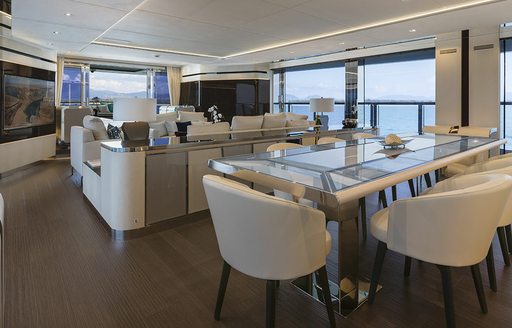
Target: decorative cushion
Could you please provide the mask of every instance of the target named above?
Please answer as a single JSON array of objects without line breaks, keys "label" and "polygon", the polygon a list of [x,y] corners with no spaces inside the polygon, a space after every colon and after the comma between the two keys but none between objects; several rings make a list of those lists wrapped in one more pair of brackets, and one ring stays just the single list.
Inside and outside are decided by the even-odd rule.
[{"label": "decorative cushion", "polygon": [[111,124],[109,124],[107,128],[107,134],[109,138],[110,139],[122,139],[122,132],[120,128]]},{"label": "decorative cushion", "polygon": [[96,117],[95,117],[88,115],[83,118],[83,124],[84,128],[91,130],[95,140],[105,140],[109,139],[105,126],[102,120]]},{"label": "decorative cushion", "polygon": [[286,119],[289,121],[306,120],[308,119],[308,115],[297,114],[289,112],[287,112],[286,115]]},{"label": "decorative cushion", "polygon": [[177,122],[175,121],[164,121],[165,127],[167,131],[167,135],[170,136],[175,136],[176,132],[178,132]]},{"label": "decorative cushion", "polygon": [[166,121],[162,121],[158,122],[150,122],[149,124],[150,128],[154,130],[154,137],[158,138],[164,136],[168,134],[168,132],[166,128]]},{"label": "decorative cushion", "polygon": [[261,129],[263,122],[263,116],[234,116],[232,120],[232,122],[231,127],[233,131],[238,130],[256,130]]},{"label": "decorative cushion", "polygon": [[182,111],[178,111],[179,121],[183,122],[192,121],[205,121],[204,113],[202,112],[192,112]]},{"label": "decorative cushion", "polygon": [[178,131],[177,131],[179,135],[186,135],[187,131],[187,127],[192,124],[191,123],[190,121],[186,122],[176,122],[177,128]]},{"label": "decorative cushion", "polygon": [[[284,113],[272,114],[266,113],[263,120],[262,129],[284,128],[286,125],[286,114]],[[283,129],[284,130],[263,131],[263,135],[268,136],[282,135],[286,135],[287,131]]]}]

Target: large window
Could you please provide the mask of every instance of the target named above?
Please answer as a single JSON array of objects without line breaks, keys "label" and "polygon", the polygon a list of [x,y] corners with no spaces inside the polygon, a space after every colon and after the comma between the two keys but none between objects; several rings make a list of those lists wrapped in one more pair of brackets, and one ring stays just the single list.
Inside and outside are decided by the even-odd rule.
[{"label": "large window", "polygon": [[80,105],[82,97],[81,95],[82,91],[82,68],[79,66],[68,66],[64,68],[63,81],[61,103],[64,105]]},{"label": "large window", "polygon": [[125,71],[121,69],[108,68],[84,65],[66,65],[64,69],[62,95],[61,105],[93,105],[108,104],[110,111],[113,99],[117,97],[156,98],[159,105],[170,104],[170,100],[167,76],[166,70],[157,68],[151,69],[138,69]]},{"label": "large window", "polygon": [[[366,107],[376,111],[377,125],[379,126],[381,135],[392,133],[413,133],[418,132],[422,126],[435,124],[435,55],[433,50],[388,55],[369,58],[361,61],[364,66],[364,86],[363,97]],[[365,115],[365,120],[369,122],[371,115]]]},{"label": "large window", "polygon": [[[331,113],[323,113],[329,116],[329,125],[341,125],[344,115],[345,83],[345,70],[342,63],[337,63],[338,67],[315,68],[304,70],[293,70],[285,72],[285,92],[284,97],[285,107],[285,111],[290,111],[299,114],[306,114],[311,121],[314,115],[309,110],[309,99],[316,98],[322,97],[335,99],[335,111]],[[274,102],[276,102],[279,94],[279,74],[274,74]]]},{"label": "large window", "polygon": [[501,41],[501,92],[500,96],[501,106],[501,119],[500,121],[502,138],[503,137],[509,141],[504,146],[506,150],[512,150],[512,65],[512,39],[505,39]]},{"label": "large window", "polygon": [[[379,126],[381,134],[396,133],[416,133],[421,131],[423,125],[435,125],[435,53],[434,49],[416,51],[365,58],[358,61],[358,118],[359,126]],[[340,62],[332,64],[318,65],[310,67],[285,69],[285,90],[284,94],[285,110],[308,115],[310,120],[314,117],[309,111],[309,99],[319,97],[331,97],[335,99],[335,112],[329,114],[329,126],[340,126],[344,118],[345,98],[345,70],[344,63]],[[277,108],[279,89],[279,74],[274,74],[274,109]]]}]

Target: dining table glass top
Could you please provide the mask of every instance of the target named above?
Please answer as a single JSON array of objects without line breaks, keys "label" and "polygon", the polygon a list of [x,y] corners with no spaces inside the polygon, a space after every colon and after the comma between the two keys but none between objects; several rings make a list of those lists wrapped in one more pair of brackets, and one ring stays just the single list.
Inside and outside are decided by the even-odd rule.
[{"label": "dining table glass top", "polygon": [[426,163],[469,150],[497,141],[498,139],[479,137],[473,137],[454,135],[444,135],[424,134],[405,136],[401,137],[406,143],[403,148],[395,149],[387,149],[382,144],[383,138],[374,138],[353,140],[321,145],[308,146],[279,151],[233,156],[210,160],[210,167],[227,174],[242,171],[250,171],[295,183],[326,192],[333,193],[373,180],[379,179],[398,172],[416,167]]}]

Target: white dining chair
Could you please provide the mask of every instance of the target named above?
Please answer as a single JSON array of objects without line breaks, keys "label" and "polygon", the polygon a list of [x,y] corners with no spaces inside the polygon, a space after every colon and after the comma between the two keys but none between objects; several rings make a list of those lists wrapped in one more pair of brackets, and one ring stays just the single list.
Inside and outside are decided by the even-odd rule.
[{"label": "white dining chair", "polygon": [[317,145],[322,145],[332,143],[340,142],[345,140],[339,138],[333,137],[321,137],[323,138],[319,138],[317,142]]},{"label": "white dining chair", "polygon": [[426,262],[436,264],[441,272],[444,298],[446,322],[448,327],[455,327],[455,320],[451,272],[450,268],[470,266],[482,312],[487,313],[487,306],[478,264],[486,257],[497,225],[511,194],[512,186],[512,177],[502,174],[476,175],[474,174],[451,179],[449,191],[425,195],[413,198],[398,200],[392,203],[390,207],[379,211],[371,219],[371,233],[378,241],[377,253],[374,264],[368,299],[370,304],[374,303],[376,290],[387,249]]},{"label": "white dining chair", "polygon": [[284,142],[280,142],[282,143],[274,143],[267,147],[266,151],[269,152],[274,151],[278,151],[290,149],[299,148],[303,147],[301,144]]},{"label": "white dining chair", "polygon": [[221,255],[224,259],[224,263],[214,315],[216,320],[220,320],[220,315],[231,267],[249,276],[267,281],[266,314],[266,327],[275,327],[275,294],[277,281],[297,278],[317,272],[331,327],[336,326],[327,277],[326,258],[331,249],[332,239],[325,226],[325,215],[319,210],[275,197],[253,190],[243,184],[221,177],[206,174],[202,179]]}]

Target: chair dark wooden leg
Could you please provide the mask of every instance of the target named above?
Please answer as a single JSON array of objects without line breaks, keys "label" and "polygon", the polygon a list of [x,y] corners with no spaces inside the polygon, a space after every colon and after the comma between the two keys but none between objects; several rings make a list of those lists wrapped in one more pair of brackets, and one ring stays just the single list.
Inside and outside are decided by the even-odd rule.
[{"label": "chair dark wooden leg", "polygon": [[440,169],[436,169],[438,170],[435,170],[435,181],[437,184],[440,180]]},{"label": "chair dark wooden leg", "polygon": [[231,269],[231,267],[228,263],[224,261],[224,262],[220,283],[218,293],[215,310],[214,316],[215,320],[220,320],[220,315],[222,306],[229,277]]},{"label": "chair dark wooden leg", "polygon": [[491,243],[486,259],[488,273],[489,281],[491,289],[495,292],[497,291],[497,286],[495,268],[494,258],[493,249],[492,243]]},{"label": "chair dark wooden leg", "polygon": [[329,284],[327,275],[326,266],[324,266],[318,270],[318,273],[319,283],[322,289],[323,298],[326,308],[329,320],[330,326],[331,328],[335,328],[336,324],[334,312],[332,302],[329,286]]},{"label": "chair dark wooden leg", "polygon": [[404,270],[404,276],[409,278],[411,269],[411,264],[412,260],[411,257],[407,256],[405,257]]},{"label": "chair dark wooden leg", "polygon": [[276,289],[279,289],[280,287],[280,281],[278,280],[276,280]]},{"label": "chair dark wooden leg", "polygon": [[511,225],[507,225],[506,227],[505,225],[505,230],[507,241],[509,253],[511,253],[512,251],[512,230]]},{"label": "chair dark wooden leg", "polygon": [[482,279],[479,266],[480,265],[476,264],[472,266],[471,265],[471,270],[479,302],[482,313],[487,313],[488,311],[486,300],[483,287]]},{"label": "chair dark wooden leg", "polygon": [[506,266],[510,266],[510,262],[509,251],[508,251],[504,227],[498,227],[497,230],[498,237],[500,245],[500,246],[504,260]]},{"label": "chair dark wooden leg", "polygon": [[427,174],[424,174],[425,181],[428,188],[431,188],[432,187],[431,176],[430,178],[430,173],[425,173]]},{"label": "chair dark wooden leg", "polygon": [[411,195],[411,197],[415,197],[416,195],[415,190],[414,183],[412,179],[409,179],[408,182]]},{"label": "chair dark wooden leg", "polygon": [[438,265],[438,267],[441,273],[442,279],[443,291],[445,312],[446,324],[448,328],[455,328],[455,313],[453,295],[453,291],[451,273],[450,267]]},{"label": "chair dark wooden leg", "polygon": [[398,186],[394,185],[392,187],[392,200],[395,201],[397,200],[397,187]]},{"label": "chair dark wooden leg", "polygon": [[362,215],[360,217],[361,223],[363,237],[363,241],[367,239],[367,225],[366,208],[366,204],[365,197],[363,197],[359,199],[360,214]]},{"label": "chair dark wooden leg", "polygon": [[374,302],[377,286],[379,282],[384,260],[385,255],[387,250],[387,246],[386,243],[379,241],[378,244],[377,251],[374,263],[369,292],[368,296],[368,300],[369,304],[373,304]]},{"label": "chair dark wooden leg", "polygon": [[273,328],[275,325],[275,285],[276,285],[274,280],[267,280],[266,289],[266,328]]},{"label": "chair dark wooden leg", "polygon": [[386,190],[383,190],[379,191],[379,200],[382,204],[383,208],[387,208],[388,207],[386,194],[385,191]]},{"label": "chair dark wooden leg", "polygon": [[73,176],[74,172],[74,169],[71,165],[71,175],[69,176]]}]

